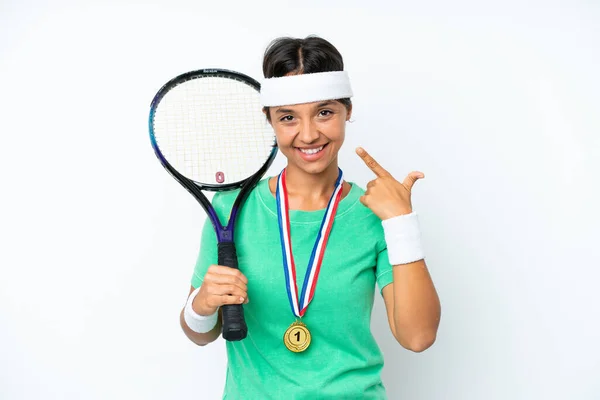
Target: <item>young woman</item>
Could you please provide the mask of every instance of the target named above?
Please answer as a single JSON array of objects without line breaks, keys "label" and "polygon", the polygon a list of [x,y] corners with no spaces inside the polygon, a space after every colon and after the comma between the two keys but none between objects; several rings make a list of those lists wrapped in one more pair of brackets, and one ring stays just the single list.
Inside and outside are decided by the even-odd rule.
[{"label": "young woman", "polygon": [[[304,39],[279,38],[266,49],[263,65],[265,80],[261,88],[261,97],[266,117],[274,129],[280,152],[287,158],[287,165],[280,175],[263,179],[248,197],[240,213],[235,240],[239,259],[239,270],[217,265],[216,238],[209,221],[203,229],[200,253],[194,273],[188,301],[181,315],[181,324],[187,336],[197,345],[205,345],[217,339],[221,333],[220,307],[226,304],[243,304],[248,331],[246,339],[227,343],[228,364],[224,399],[386,399],[380,374],[383,364],[383,356],[369,328],[376,283],[383,297],[392,334],[404,348],[417,352],[425,350],[434,342],[440,318],[439,300],[426,266],[420,245],[418,221],[410,202],[411,188],[424,175],[413,171],[401,182],[397,181],[363,149],[357,149],[357,154],[375,174],[376,179],[368,183],[366,191],[344,179],[338,163],[338,153],[344,141],[345,125],[352,113],[350,83],[340,54],[332,44],[322,38],[309,37]],[[221,219],[225,221],[237,194],[215,194],[213,202]]]}]

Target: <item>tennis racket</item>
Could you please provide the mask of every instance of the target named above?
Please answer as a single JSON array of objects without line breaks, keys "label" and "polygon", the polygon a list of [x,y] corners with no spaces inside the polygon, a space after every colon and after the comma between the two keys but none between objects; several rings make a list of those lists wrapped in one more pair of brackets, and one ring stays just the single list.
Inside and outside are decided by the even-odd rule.
[{"label": "tennis racket", "polygon": [[[156,94],[151,104],[149,119],[150,140],[155,153],[164,168],[184,187],[191,193],[205,210],[215,229],[218,245],[218,264],[238,269],[238,263],[234,239],[234,229],[237,217],[245,199],[251,190],[258,182],[275,159],[277,148],[274,132],[263,114],[260,99],[260,83],[248,76],[234,71],[219,69],[203,69],[185,73],[170,80]],[[223,328],[223,339],[230,341],[242,340],[248,335],[242,304],[236,305],[226,305],[222,307]],[[241,188],[232,207],[227,224],[223,225],[203,191],[229,191]]]}]

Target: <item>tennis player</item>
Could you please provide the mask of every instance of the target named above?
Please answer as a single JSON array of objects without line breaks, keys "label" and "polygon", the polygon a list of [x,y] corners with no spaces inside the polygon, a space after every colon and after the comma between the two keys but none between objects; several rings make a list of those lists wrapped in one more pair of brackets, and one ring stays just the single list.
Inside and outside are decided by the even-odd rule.
[{"label": "tennis player", "polygon": [[[235,237],[239,261],[239,270],[217,265],[216,236],[208,219],[203,229],[198,260],[193,275],[188,300],[181,314],[181,324],[187,337],[200,346],[216,341],[221,333],[220,307],[227,304],[243,304],[248,333],[244,340],[226,342],[228,361],[223,399],[295,399],[387,399],[381,376],[384,358],[371,332],[371,314],[376,286],[383,297],[392,334],[403,348],[420,353],[434,344],[440,319],[440,302],[424,260],[418,218],[411,205],[411,193],[417,180],[425,177],[420,171],[411,172],[401,181],[397,180],[362,148],[356,150],[358,158],[373,172],[375,179],[367,184],[366,191],[345,178],[338,162],[338,153],[344,142],[346,124],[352,113],[352,89],[341,55],[331,43],[319,37],[311,36],[303,39],[281,38],[274,40],[266,50],[263,63],[264,81],[261,86],[261,99],[266,117],[274,129],[279,149],[288,161],[281,174],[263,179],[249,195],[239,215]],[[212,201],[221,220],[226,220],[237,193],[216,193]]]}]

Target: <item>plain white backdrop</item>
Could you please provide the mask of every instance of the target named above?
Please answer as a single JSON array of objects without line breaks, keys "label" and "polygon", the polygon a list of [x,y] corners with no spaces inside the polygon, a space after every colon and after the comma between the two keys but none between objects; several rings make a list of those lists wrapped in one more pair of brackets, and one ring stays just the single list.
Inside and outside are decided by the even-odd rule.
[{"label": "plain white backdrop", "polygon": [[[198,348],[185,338],[177,321],[190,285],[204,214],[194,199],[161,168],[152,151],[146,126],[151,98],[163,83],[181,72],[208,67],[230,68],[261,79],[262,51],[275,36],[317,34],[333,42],[342,53],[355,90],[353,121],[340,157],[347,178],[363,186],[374,177],[353,152],[356,145],[362,145],[399,179],[412,170],[423,170],[427,177],[416,184],[412,204],[420,214],[427,261],[442,301],[442,319],[436,344],[422,354],[402,350],[389,332],[381,299],[377,297],[372,326],[386,359],[383,377],[390,399],[431,400],[600,400],[600,251],[600,197],[597,190],[600,146],[600,6],[594,1],[546,2],[400,1],[395,4],[381,1],[226,2],[142,0],[66,2],[1,0],[0,5],[1,236],[0,267],[0,399],[219,399],[223,390],[226,362],[223,340]],[[277,173],[283,164],[279,157],[269,174]]]}]

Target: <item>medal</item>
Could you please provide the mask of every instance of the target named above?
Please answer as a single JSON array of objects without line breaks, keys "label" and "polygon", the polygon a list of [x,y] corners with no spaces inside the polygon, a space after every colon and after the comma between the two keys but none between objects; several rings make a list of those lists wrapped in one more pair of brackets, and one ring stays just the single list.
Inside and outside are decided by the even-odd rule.
[{"label": "medal", "polygon": [[[285,168],[280,174],[278,178],[276,193],[279,226],[287,293],[292,311],[299,320],[305,313],[308,306],[314,295],[317,281],[327,242],[331,230],[338,205],[341,199],[343,183],[343,172],[338,168],[339,172],[332,195],[329,200],[310,258],[299,300],[298,299],[298,288],[296,282],[296,270],[292,252],[288,199],[285,178]],[[307,349],[311,342],[311,333],[303,322],[295,321],[286,331],[283,338],[285,346],[292,352],[301,352]]]},{"label": "medal", "polygon": [[301,352],[307,349],[310,344],[311,340],[311,335],[305,324],[299,321],[295,321],[297,322],[292,323],[285,333],[283,338],[285,346],[292,352]]}]

